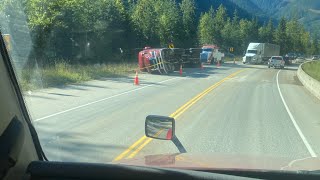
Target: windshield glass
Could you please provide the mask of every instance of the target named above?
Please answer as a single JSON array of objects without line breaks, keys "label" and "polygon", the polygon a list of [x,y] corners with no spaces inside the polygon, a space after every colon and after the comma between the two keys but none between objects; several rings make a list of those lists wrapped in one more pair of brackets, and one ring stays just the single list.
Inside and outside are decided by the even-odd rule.
[{"label": "windshield glass", "polygon": [[[3,0],[0,6],[0,29],[12,62],[30,116],[37,132],[44,151],[49,160],[57,161],[116,163],[153,166],[182,167],[198,167],[202,168],[201,164],[206,164],[206,168],[286,170],[306,170],[310,167],[318,168],[312,161],[304,162],[304,158],[316,158],[320,153],[320,113],[319,86],[309,85],[311,76],[313,85],[319,83],[320,62],[311,56],[320,54],[318,10],[320,2],[299,0],[293,1],[283,1],[273,0],[268,3],[263,3],[259,0],[238,1],[230,0],[91,0]],[[175,124],[169,119],[167,124],[144,124],[148,115],[166,116],[175,119]],[[287,56],[285,63],[270,63],[269,59],[274,56]],[[247,50],[252,47],[259,47],[259,57],[246,56],[246,52],[256,54],[258,50]],[[200,56],[203,51],[213,51],[207,47],[217,47],[210,56]],[[145,128],[152,129],[151,137],[145,136]]]},{"label": "windshield glass", "polygon": [[256,54],[257,54],[257,50],[248,50],[247,53]]},{"label": "windshield glass", "polygon": [[208,52],[212,52],[214,50],[210,48],[205,48],[207,49],[203,49],[203,51]]},{"label": "windshield glass", "polygon": [[281,57],[272,57],[273,60],[283,60],[283,58]]}]

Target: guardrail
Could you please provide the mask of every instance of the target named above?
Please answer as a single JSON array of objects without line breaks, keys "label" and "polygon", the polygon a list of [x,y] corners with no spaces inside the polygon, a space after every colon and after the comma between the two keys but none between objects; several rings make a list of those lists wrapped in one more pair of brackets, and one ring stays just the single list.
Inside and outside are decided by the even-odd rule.
[{"label": "guardrail", "polygon": [[[300,65],[298,70],[297,75],[302,84],[314,95],[319,99],[320,99],[320,81],[317,80],[308,75],[302,68],[302,65],[305,64],[305,63],[304,63]],[[310,63],[311,62],[306,62],[306,63]]]}]

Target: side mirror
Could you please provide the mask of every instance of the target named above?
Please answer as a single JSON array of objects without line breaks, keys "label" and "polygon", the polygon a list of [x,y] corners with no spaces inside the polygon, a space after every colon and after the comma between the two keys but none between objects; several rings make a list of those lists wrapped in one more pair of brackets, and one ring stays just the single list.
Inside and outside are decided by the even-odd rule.
[{"label": "side mirror", "polygon": [[145,135],[148,137],[156,139],[165,140],[172,140],[175,136],[175,122],[174,118],[162,116],[150,115],[146,117],[145,126]]}]

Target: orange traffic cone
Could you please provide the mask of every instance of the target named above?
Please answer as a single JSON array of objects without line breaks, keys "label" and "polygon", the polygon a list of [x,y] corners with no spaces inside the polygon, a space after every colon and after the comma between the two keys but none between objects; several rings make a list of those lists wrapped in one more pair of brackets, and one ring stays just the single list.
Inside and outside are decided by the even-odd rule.
[{"label": "orange traffic cone", "polygon": [[180,70],[179,73],[181,77],[183,73],[182,66],[182,64],[180,67]]},{"label": "orange traffic cone", "polygon": [[136,71],[136,74],[134,80],[134,85],[139,85],[138,71]]},{"label": "orange traffic cone", "polygon": [[203,71],[204,67],[202,62],[200,67]]},{"label": "orange traffic cone", "polygon": [[218,67],[220,67],[220,61],[218,61],[217,66]]}]

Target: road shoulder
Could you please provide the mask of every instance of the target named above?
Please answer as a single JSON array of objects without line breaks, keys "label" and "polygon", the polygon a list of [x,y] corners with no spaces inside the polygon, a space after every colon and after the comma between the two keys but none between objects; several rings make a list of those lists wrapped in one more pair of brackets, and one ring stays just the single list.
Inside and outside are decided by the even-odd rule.
[{"label": "road shoulder", "polygon": [[320,110],[319,112],[320,106],[320,100],[308,91],[299,80],[297,76],[297,70],[284,70],[279,73],[279,84],[284,98],[298,125],[313,149],[316,155],[320,155],[320,144],[319,140],[320,134]]}]

